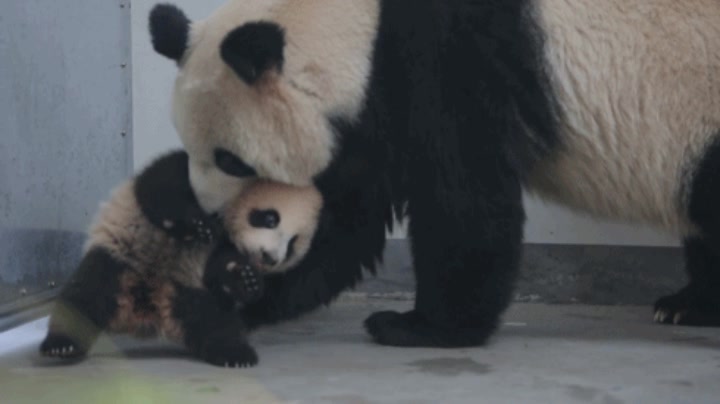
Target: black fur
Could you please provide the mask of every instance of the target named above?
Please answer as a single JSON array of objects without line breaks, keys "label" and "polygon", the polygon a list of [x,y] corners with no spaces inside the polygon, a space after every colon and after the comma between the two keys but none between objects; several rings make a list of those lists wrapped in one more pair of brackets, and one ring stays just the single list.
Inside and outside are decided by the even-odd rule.
[{"label": "black fur", "polygon": [[101,248],[94,248],[87,252],[77,269],[61,292],[51,315],[48,334],[40,347],[40,352],[45,356],[69,358],[79,358],[84,356],[88,351],[101,331],[106,328],[116,313],[117,303],[115,296],[120,292],[119,280],[123,272],[127,270],[126,266],[114,258],[105,250]]},{"label": "black fur", "polygon": [[219,169],[228,175],[242,178],[256,175],[256,171],[233,153],[223,149],[216,149],[214,152],[214,157],[215,163]]},{"label": "black fur", "polygon": [[255,302],[262,296],[264,288],[264,281],[262,276],[256,269],[251,266],[247,255],[240,253],[237,249],[226,237],[215,248],[208,260],[203,276],[203,283],[213,296],[218,298],[222,306],[229,310],[235,310],[249,303]]},{"label": "black fur", "polygon": [[285,41],[283,29],[278,25],[271,22],[260,21],[247,23],[230,32],[222,42],[220,52],[223,59],[234,71],[242,79],[248,84],[252,85],[267,71],[274,68],[281,72],[283,66]]},{"label": "black fur", "polygon": [[173,316],[182,323],[185,333],[185,343],[195,354],[207,362],[218,366],[233,367],[243,367],[252,366],[258,363],[258,357],[255,351],[243,337],[245,333],[245,327],[240,317],[234,312],[221,308],[217,303],[217,299],[209,291],[185,287],[177,283],[176,288],[177,295],[173,303]]},{"label": "black fur", "polygon": [[222,226],[218,217],[206,214],[200,206],[190,184],[188,164],[188,155],[183,151],[176,151],[164,155],[158,158],[143,171],[136,179],[134,187],[137,200],[144,214],[153,225],[164,230],[177,240],[191,242],[208,242],[217,239],[223,231]]},{"label": "black fur", "polygon": [[175,6],[170,4],[158,4],[152,9],[149,19],[149,28],[153,46],[156,52],[173,60],[179,63],[183,57],[187,49],[189,41],[190,26],[191,22],[181,10]]},{"label": "black fur", "polygon": [[316,183],[325,200],[318,227],[308,254],[298,265],[285,273],[265,276],[265,295],[257,302],[249,305],[243,310],[244,318],[250,327],[295,318],[320,306],[329,304],[342,292],[355,286],[363,278],[363,266],[374,273],[376,263],[380,260],[385,243],[386,219],[392,224],[391,200],[387,181],[380,180],[380,176],[387,166],[383,161],[372,161],[376,150],[367,144],[356,127],[351,127],[335,122],[345,141],[331,167],[317,179]]},{"label": "black fur", "polygon": [[663,314],[661,319],[665,323],[700,326],[720,326],[720,212],[718,208],[720,204],[720,141],[715,141],[706,152],[703,158],[693,172],[693,179],[691,184],[688,211],[691,221],[699,227],[701,235],[684,240],[684,244],[687,272],[689,276],[689,284],[676,294],[659,299],[655,305],[655,311]]},{"label": "black fur", "polygon": [[373,70],[362,119],[352,123],[334,119],[343,148],[330,168],[315,181],[326,199],[319,232],[306,259],[296,269],[267,281],[266,296],[246,311],[252,326],[294,316],[328,302],[361,279],[362,264],[372,271],[384,245],[385,224],[390,225],[393,211],[409,215],[417,284],[415,309],[407,313],[380,312],[373,315],[365,322],[370,335],[381,344],[404,346],[464,346],[484,343],[497,327],[500,314],[509,304],[521,254],[524,217],[520,185],[535,161],[559,146],[554,115],[555,101],[546,89],[548,78],[542,73],[540,53],[542,39],[526,17],[527,0],[382,1],[381,21],[373,59]]}]

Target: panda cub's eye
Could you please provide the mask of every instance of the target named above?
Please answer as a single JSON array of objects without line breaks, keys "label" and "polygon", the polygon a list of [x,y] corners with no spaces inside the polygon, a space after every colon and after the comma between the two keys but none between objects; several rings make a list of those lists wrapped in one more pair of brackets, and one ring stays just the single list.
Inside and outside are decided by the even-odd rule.
[{"label": "panda cub's eye", "polygon": [[256,175],[256,171],[241,159],[234,154],[224,149],[218,148],[220,149],[215,149],[214,154],[215,163],[219,169],[230,176],[239,177],[247,177]]},{"label": "panda cub's eye", "polygon": [[274,209],[262,210],[255,209],[250,212],[248,219],[249,222],[252,227],[257,228],[273,229],[277,228],[280,222],[280,217],[278,212]]}]

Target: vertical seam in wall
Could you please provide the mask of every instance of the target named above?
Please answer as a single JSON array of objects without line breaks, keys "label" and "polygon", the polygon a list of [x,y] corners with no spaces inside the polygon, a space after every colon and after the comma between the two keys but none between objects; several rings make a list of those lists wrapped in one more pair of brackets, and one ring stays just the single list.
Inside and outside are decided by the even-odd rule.
[{"label": "vertical seam in wall", "polygon": [[133,76],[132,71],[133,67],[132,48],[132,4],[131,0],[120,0],[120,8],[126,32],[124,34],[125,42],[124,46],[125,58],[123,69],[123,79],[125,83],[126,92],[125,107],[127,108],[126,115],[124,133],[126,161],[126,174],[130,175],[134,170],[134,123],[133,100]]}]

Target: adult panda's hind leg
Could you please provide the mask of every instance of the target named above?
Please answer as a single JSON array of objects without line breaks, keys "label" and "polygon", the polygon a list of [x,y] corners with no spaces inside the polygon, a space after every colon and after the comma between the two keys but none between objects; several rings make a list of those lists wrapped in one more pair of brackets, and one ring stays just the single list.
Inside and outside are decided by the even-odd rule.
[{"label": "adult panda's hind leg", "polygon": [[655,304],[655,321],[661,323],[700,326],[720,326],[720,180],[720,141],[716,140],[705,152],[703,157],[693,171],[691,185],[689,191],[688,216],[699,230],[699,234],[684,240],[686,267],[689,278],[689,284],[677,293],[660,299]]}]

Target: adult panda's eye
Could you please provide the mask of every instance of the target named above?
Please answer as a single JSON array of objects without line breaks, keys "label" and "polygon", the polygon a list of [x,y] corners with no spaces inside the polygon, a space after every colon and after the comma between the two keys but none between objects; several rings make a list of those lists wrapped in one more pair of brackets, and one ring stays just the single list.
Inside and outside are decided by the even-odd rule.
[{"label": "adult panda's eye", "polygon": [[214,154],[215,163],[219,169],[230,176],[239,177],[247,177],[256,175],[256,171],[242,160],[234,154],[224,149],[215,149]]}]

